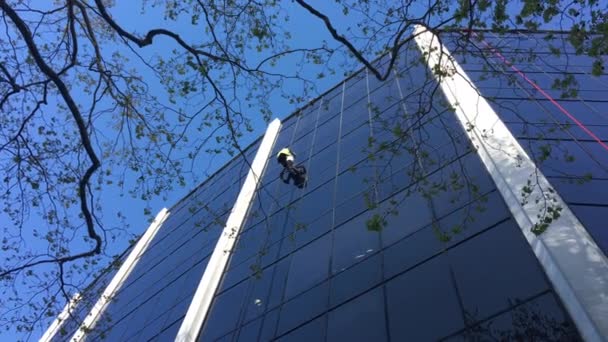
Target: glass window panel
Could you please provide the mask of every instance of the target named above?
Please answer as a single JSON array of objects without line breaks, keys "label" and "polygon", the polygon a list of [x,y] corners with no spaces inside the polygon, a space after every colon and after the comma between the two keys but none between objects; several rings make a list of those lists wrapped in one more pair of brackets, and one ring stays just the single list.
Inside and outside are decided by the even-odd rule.
[{"label": "glass window panel", "polygon": [[294,142],[290,148],[292,152],[296,154],[295,159],[296,164],[302,163],[308,159],[310,154],[310,150],[313,138],[313,132],[311,132]]},{"label": "glass window panel", "polygon": [[269,229],[267,226],[267,222],[263,221],[262,222],[250,229],[240,234],[232,254],[230,263],[236,265],[248,259],[255,254],[260,252],[266,241],[265,242],[266,235]]},{"label": "glass window panel", "polygon": [[364,124],[368,124],[370,115],[369,107],[368,105],[367,96],[366,96],[357,102],[353,104],[349,103],[345,103],[345,107],[347,104],[351,105],[344,109],[341,132],[342,136],[346,135],[352,131],[356,128]]},{"label": "glass window panel", "polygon": [[[439,220],[436,228],[445,233],[450,240],[449,244],[454,244],[509,217],[507,210],[498,192],[494,191],[487,196],[487,200],[473,202]],[[434,255],[447,247],[440,241],[443,241],[434,226],[429,225],[423,229],[400,241],[385,250],[385,263],[386,277],[390,277],[415,265]],[[477,211],[477,205],[483,205],[484,211]]]},{"label": "glass window panel", "polygon": [[412,234],[412,235],[390,246],[383,251],[384,257],[384,266],[385,278],[390,278],[414,266],[439,253],[446,247],[429,226]]},{"label": "glass window panel", "polygon": [[382,240],[384,246],[390,245],[403,237],[408,235],[416,231],[422,227],[432,222],[432,218],[428,200],[422,197],[419,193],[415,192],[406,197],[405,195],[397,199],[397,204],[384,202],[382,209],[394,212],[385,216],[386,224],[381,232]]},{"label": "glass window panel", "polygon": [[270,200],[274,202],[276,200],[275,206],[273,206],[273,209],[277,208],[281,208],[288,204],[292,201],[295,197],[294,193],[297,188],[292,184],[290,185],[286,184],[281,180],[278,186],[278,190],[275,192]]},{"label": "glass window panel", "polygon": [[[431,152],[447,144],[458,145],[468,145],[469,139],[463,135],[464,131],[460,124],[456,123],[451,120],[443,119],[448,115],[436,117],[419,127],[417,125],[412,131],[415,141],[420,145],[420,149]],[[452,116],[450,112],[448,116]]]},{"label": "glass window panel", "polygon": [[[181,281],[177,281],[166,291],[164,295],[159,296],[155,304],[150,303],[147,307],[150,309],[140,308],[140,312],[148,311],[153,314],[149,314],[145,324],[145,330],[154,330],[149,327],[154,327],[159,328],[165,326],[160,323],[167,322],[171,322],[178,317],[185,315],[187,309],[187,305],[193,296],[196,288],[202,276],[203,268],[207,264],[205,259],[205,263],[200,263],[188,271]],[[136,325],[132,319],[129,324],[130,326],[129,332],[140,325]],[[134,316],[146,316],[138,313]],[[167,291],[171,291],[171,295],[168,295]]]},{"label": "glass window panel", "polygon": [[[501,119],[507,122],[549,123],[558,123],[562,124],[575,125],[573,121],[553,104],[546,99],[530,100],[521,97],[514,99],[495,99],[489,102]],[[584,125],[606,125],[606,115],[599,115],[598,112],[606,114],[606,105],[598,102],[589,103],[586,107],[578,100],[569,101],[561,100],[559,102],[561,106],[575,117]]]},{"label": "glass window panel", "polygon": [[411,68],[401,70],[399,74],[400,78],[400,82],[405,99],[415,99],[419,100],[427,106],[429,102],[434,100],[436,94],[439,95],[439,85],[433,72],[427,67],[426,62],[418,60],[414,62]]},{"label": "glass window panel", "polygon": [[[538,124],[522,123],[511,123],[507,125],[514,136],[518,139],[525,139],[529,138],[536,139],[548,139],[577,140],[586,140],[590,139],[588,133],[576,125],[560,125],[552,123],[542,123]],[[608,140],[608,126],[590,126],[589,129],[599,138],[603,140]]]},{"label": "glass window panel", "polygon": [[288,230],[289,232],[282,241],[281,252],[281,256],[285,255],[307,244],[311,241],[328,232],[332,226],[332,212],[328,211],[323,215],[313,222],[309,224],[296,223],[292,224]]},{"label": "glass window panel", "polygon": [[354,195],[370,187],[373,182],[375,174],[375,168],[368,163],[362,163],[346,171],[338,176],[336,194],[336,203],[341,203],[345,200],[350,198]]},{"label": "glass window panel", "polygon": [[605,190],[608,189],[608,180],[602,179],[593,179],[586,181],[574,178],[556,177],[548,177],[549,181],[555,189],[566,202],[570,204],[582,204],[603,205],[608,206],[608,192]]},{"label": "glass window panel", "polygon": [[288,209],[282,209],[274,213],[269,219],[267,223],[264,223],[266,229],[265,232],[267,235],[267,240],[272,243],[279,241],[283,237],[286,232],[286,227],[289,223],[290,215],[292,215],[292,211]]},{"label": "glass window panel", "polygon": [[574,325],[568,318],[563,310],[554,298],[553,293],[548,293],[527,303],[520,305],[515,308],[488,321],[480,324],[459,335],[468,340],[499,340],[510,341],[524,338],[528,340],[561,341],[582,341]]},{"label": "glass window panel", "polygon": [[[372,62],[372,65],[376,66],[381,75],[386,74],[386,68],[388,67],[388,63],[387,63],[390,59],[389,55],[385,55],[376,60]],[[376,89],[380,86],[387,82],[377,78],[374,73],[370,71],[368,74],[368,78],[369,86],[370,91],[374,91]],[[389,80],[392,75],[389,73]]]},{"label": "glass window panel", "polygon": [[374,198],[374,195],[372,189],[369,189],[348,199],[341,204],[336,207],[335,210],[334,220],[335,226],[339,226],[353,217],[357,215],[370,208],[371,202],[366,198]]},{"label": "glass window panel", "polygon": [[357,168],[359,166],[363,166],[362,163],[370,164],[375,163],[377,166],[378,162],[370,158],[369,157],[369,151],[366,146],[362,148],[348,151],[350,152],[345,155],[341,155],[339,168],[338,172],[340,173]]},{"label": "glass window panel", "polygon": [[397,144],[389,151],[373,152],[376,157],[375,163],[377,167],[376,169],[380,180],[381,192],[384,191],[386,196],[402,189],[409,184],[410,177],[407,172],[414,167],[415,156],[415,152],[401,147]]},{"label": "glass window panel", "polygon": [[382,281],[382,255],[378,253],[363,261],[358,263],[334,276],[331,281],[331,290],[330,299],[331,307],[340,304],[367,290]]},{"label": "glass window panel", "polygon": [[345,304],[330,312],[328,319],[328,329],[327,336],[329,341],[383,341],[387,340],[386,324],[383,288],[379,287]]},{"label": "glass window panel", "polygon": [[251,276],[249,293],[244,303],[244,321],[246,322],[263,314],[267,308],[268,297],[273,280],[275,270],[275,266],[273,266],[262,270],[253,277]]},{"label": "glass window panel", "polygon": [[233,286],[242,281],[248,277],[252,275],[252,269],[257,265],[256,260],[252,258],[238,264],[233,265],[229,265],[230,268],[225,272],[220,285],[220,291],[223,291]]},{"label": "glass window panel", "polygon": [[342,106],[342,87],[340,84],[333,92],[338,92],[334,97],[333,94],[326,96],[324,96],[322,101],[320,104],[320,110],[318,122],[318,126],[322,125],[328,120],[332,118],[335,120],[340,116],[336,115],[340,113]]},{"label": "glass window panel", "polygon": [[390,337],[394,341],[428,341],[435,340],[464,328],[464,320],[450,273],[447,259],[439,256],[388,282],[386,286]]},{"label": "glass window panel", "polygon": [[331,244],[330,235],[326,235],[304,247],[294,253],[293,255],[286,287],[286,298],[290,298],[297,294],[326,279],[328,275]]},{"label": "glass window panel", "polygon": [[[420,60],[421,55],[417,46],[414,42],[409,42],[400,48],[396,61],[397,62],[396,67],[400,70],[406,70],[407,73],[412,72],[424,69]],[[449,43],[451,41],[449,39],[443,44]]]},{"label": "glass window panel", "polygon": [[381,112],[375,107],[370,107],[372,118],[373,135],[377,140],[382,141],[387,140],[391,141],[395,138],[393,133],[393,129],[396,124],[403,125],[405,116],[401,103],[396,102]]},{"label": "glass window panel", "polygon": [[288,130],[288,129],[292,129],[294,128],[297,121],[298,121],[299,117],[295,115],[291,115],[287,118],[282,120],[282,123],[279,134],[280,133],[282,133]]},{"label": "glass window panel", "polygon": [[274,271],[271,290],[268,298],[267,305],[267,309],[272,309],[279,305],[283,301],[286,282],[290,267],[291,261],[291,256],[288,256],[277,263]]},{"label": "glass window panel", "polygon": [[[385,54],[381,56],[372,61],[371,62],[372,66],[374,66],[380,73],[382,75],[386,74],[389,64],[392,58],[389,54]],[[370,71],[370,77],[372,77],[372,73]]]},{"label": "glass window panel", "polygon": [[316,124],[319,111],[319,105],[320,101],[316,101],[316,102],[312,104],[307,108],[303,110],[301,116],[299,124],[298,122],[297,132],[296,139],[310,132],[314,128]]},{"label": "glass window panel", "polygon": [[[416,175],[420,177],[433,172],[443,166],[455,160],[456,160],[459,166],[462,163],[466,164],[471,157],[465,157],[459,162],[457,158],[470,152],[471,148],[470,143],[465,141],[466,137],[462,135],[454,142],[450,142],[433,151],[426,150],[422,150],[418,152],[401,150],[396,154],[392,151],[380,156],[378,160],[378,172],[381,178],[379,186],[380,192],[382,197],[388,196],[412,184],[412,175]],[[418,156],[420,162],[416,161],[415,156]],[[477,167],[476,167],[469,173],[479,168]],[[444,174],[447,171],[439,171]]]},{"label": "glass window panel", "polygon": [[436,228],[447,236],[452,244],[459,242],[510,217],[510,213],[505,205],[502,197],[497,190],[479,197],[466,205],[464,207],[453,212],[439,221]]},{"label": "glass window panel", "polygon": [[262,324],[262,318],[253,321],[243,326],[240,330],[238,336],[238,341],[246,342],[253,341],[257,341],[258,337]]},{"label": "glass window panel", "polygon": [[368,156],[370,150],[368,146],[369,143],[370,133],[369,125],[364,124],[346,136],[342,138],[340,149],[340,173]]},{"label": "glass window panel", "polygon": [[277,327],[279,315],[279,309],[276,309],[267,313],[264,317],[262,328],[261,328],[259,341],[269,341],[275,336],[275,332]]},{"label": "glass window panel", "polygon": [[[187,297],[192,297],[196,283],[188,280],[192,277],[200,276],[203,268],[206,264],[207,259],[195,253],[186,259],[175,259],[182,260],[178,267],[170,267],[171,272],[166,273],[148,272],[135,284],[138,286],[131,286],[129,291],[119,293],[116,298],[116,302],[121,304],[111,306],[105,311],[101,321],[108,321],[108,325],[99,331],[111,329],[105,336],[113,338],[130,335],[134,333],[149,320],[155,319],[151,312],[163,312],[168,313],[173,304]],[[191,249],[186,248],[174,254],[185,254],[192,253]],[[140,292],[132,292],[135,288],[140,288]],[[155,325],[155,329],[161,329],[162,326]],[[148,285],[142,289],[141,283]]]},{"label": "glass window panel", "polygon": [[173,340],[176,336],[178,331],[179,331],[181,320],[179,320],[174,322],[169,326],[167,327],[157,335],[153,338],[153,340],[162,341]]},{"label": "glass window panel", "polygon": [[312,159],[311,163],[308,169],[309,173],[309,177],[312,179],[317,174],[324,170],[331,169],[333,168],[335,176],[335,168],[337,157],[337,144],[332,144],[327,148],[314,155]]},{"label": "glass window panel", "polygon": [[[539,97],[543,96],[537,89],[515,72],[507,71],[502,72],[468,71],[467,75],[474,81],[476,86],[484,93],[489,90],[490,92],[494,91],[498,91],[502,88],[512,88],[516,89],[521,88],[525,89],[529,93]],[[562,75],[557,76],[551,75],[541,72],[537,69],[532,72],[528,72],[526,76],[533,82],[547,93],[553,97],[559,99],[562,91],[552,87],[554,81],[558,76],[560,80],[564,79]],[[574,79],[577,76],[573,75]]]},{"label": "glass window panel", "polygon": [[[326,183],[330,180],[335,177],[336,173],[336,168],[335,164],[333,164],[321,170],[308,171],[308,177],[307,190],[310,191],[310,189],[315,189],[321,185]],[[335,163],[335,159],[334,162]]]},{"label": "glass window panel", "polygon": [[[572,101],[568,102],[564,101],[561,101],[565,109],[567,109],[570,113],[575,115],[579,120],[586,124],[590,124],[589,121],[591,121],[599,125],[601,124],[605,124],[608,119],[608,101],[587,101],[583,103],[576,101]],[[608,83],[608,79],[607,81],[604,83]]]},{"label": "glass window panel", "polygon": [[363,98],[367,98],[367,82],[365,76],[365,71],[362,71],[360,74],[351,79],[347,82],[346,87],[344,99],[345,108],[359,100]]},{"label": "glass window panel", "polygon": [[278,136],[276,142],[275,140],[274,149],[272,155],[276,155],[280,150],[282,148],[289,145],[292,141],[294,135],[295,125],[291,125],[291,126],[282,129]]},{"label": "glass window panel", "polygon": [[368,230],[366,222],[371,215],[367,214],[362,214],[333,231],[334,238],[333,243],[332,272],[337,273],[341,272],[352,265],[368,257],[377,251],[380,245],[380,233]]},{"label": "glass window panel", "polygon": [[[236,333],[234,332],[230,332],[232,333],[226,334],[226,335],[214,340],[214,342],[231,342],[235,339]],[[199,342],[203,342],[203,340],[199,338]]]},{"label": "glass window panel", "polygon": [[608,207],[581,206],[577,205],[570,205],[569,207],[574,213],[601,249],[608,255],[608,229],[606,229],[606,219],[608,216]]},{"label": "glass window panel", "polygon": [[296,214],[292,217],[296,223],[307,224],[315,220],[327,211],[332,209],[333,204],[334,182],[330,181],[321,186],[292,204],[292,208],[296,208]]},{"label": "glass window panel", "polygon": [[313,150],[313,154],[317,153],[336,141],[338,136],[339,124],[340,124],[339,115],[338,115],[333,118],[317,128]]},{"label": "glass window panel", "polygon": [[[518,301],[525,300],[546,290],[549,286],[535,256],[532,253],[520,230],[513,221],[510,220],[448,251],[450,262],[452,264],[465,312],[470,320],[480,320],[507,308]],[[521,282],[514,282],[513,279],[526,279]]]},{"label": "glass window panel", "polygon": [[[391,76],[391,79],[383,83],[382,87],[375,90],[370,94],[370,107],[372,114],[383,113],[385,110],[401,100],[401,96],[396,82]],[[370,89],[373,89],[373,83],[370,78]]]},{"label": "glass window panel", "polygon": [[[414,187],[396,195],[389,201],[389,210],[397,205],[390,203],[390,201],[399,203],[397,206],[401,206],[403,201],[407,201],[409,197],[426,197],[430,198],[436,210],[436,214],[440,216],[476,198],[481,194],[487,192],[495,187],[493,182],[487,174],[479,159],[476,155],[472,153],[464,157],[460,158],[435,172]],[[408,176],[397,172],[398,179],[388,183],[393,189],[387,190],[387,181],[381,181],[380,186],[381,198],[383,198],[388,191],[392,191],[396,188],[395,183],[400,180],[402,184],[409,182],[402,180]],[[418,217],[423,218],[422,216],[418,216],[415,220],[419,221]],[[430,222],[426,218],[423,222]],[[430,206],[431,202],[425,200]],[[419,204],[421,199],[416,200]],[[416,207],[421,208],[418,204]],[[425,193],[430,195],[425,196]]]},{"label": "glass window panel", "polygon": [[300,342],[321,341],[325,341],[326,329],[326,316],[322,316],[316,319],[280,338],[276,341],[283,342]]},{"label": "glass window panel", "polygon": [[327,309],[329,289],[328,282],[325,282],[298,296],[286,303],[282,306],[279,321],[278,334],[281,335],[303,323],[321,314]]},{"label": "glass window panel", "polygon": [[238,323],[239,315],[243,301],[245,297],[248,284],[244,282],[216,297],[207,318],[203,329],[201,333],[200,340],[205,341],[211,341],[223,335],[236,328],[236,324]]},{"label": "glass window panel", "polygon": [[370,136],[370,128],[368,122],[364,122],[357,125],[354,130],[350,131],[341,138],[341,147],[343,151],[350,152],[354,149],[357,149],[357,153],[362,147],[366,147],[368,144],[368,140]]},{"label": "glass window panel", "polygon": [[[148,325],[155,326],[160,326],[165,327],[168,329],[174,329],[174,325],[175,326],[179,327],[188,308],[191,300],[183,300],[173,308],[171,312],[163,316],[159,316],[159,319],[154,321],[150,321]],[[140,340],[147,340],[159,333],[154,329],[149,329],[145,326],[141,331],[141,335],[138,335]],[[127,340],[135,340],[136,336],[128,337]],[[162,335],[168,336],[169,333]],[[176,335],[177,331],[174,332]]]},{"label": "glass window panel", "polygon": [[443,184],[447,186],[450,191],[444,191],[432,197],[436,205],[441,204],[442,208],[445,204],[446,210],[450,210],[457,204],[463,204],[476,198],[481,194],[485,193],[495,188],[495,184],[489,176],[479,157],[474,153],[470,153],[450,164],[431,176],[432,180],[437,182],[441,180]]},{"label": "glass window panel", "polygon": [[538,163],[541,170],[546,176],[570,176],[585,177],[588,173],[595,178],[608,178],[608,153],[598,144],[594,142],[583,142],[579,145],[570,141],[551,142],[541,141],[528,141],[522,145],[532,156],[536,156],[536,160],[541,160],[540,158],[545,155],[543,151],[549,151],[549,155],[542,162]]}]

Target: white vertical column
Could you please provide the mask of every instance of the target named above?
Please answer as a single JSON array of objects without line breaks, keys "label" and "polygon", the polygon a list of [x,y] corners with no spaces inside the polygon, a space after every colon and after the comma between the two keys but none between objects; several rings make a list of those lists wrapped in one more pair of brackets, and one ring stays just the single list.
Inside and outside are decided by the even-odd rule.
[{"label": "white vertical column", "polygon": [[[492,108],[479,92],[466,74],[435,35],[422,26],[418,26],[415,31],[415,40],[431,71],[438,65],[450,75],[439,78],[440,85],[450,104],[454,107],[456,116],[475,146],[482,161],[496,184],[498,189],[544,270],[571,316],[583,338],[588,341],[601,341],[608,338],[608,260],[579,221],[558,194],[547,190],[552,188],[550,184]],[[552,205],[562,208],[560,217],[551,223],[546,231],[538,236],[532,233],[531,229],[545,213],[544,208],[544,199],[554,201]],[[533,188],[526,202],[520,195],[525,186]],[[534,177],[531,185],[527,182]]]},{"label": "white vertical column", "polygon": [[140,256],[147,248],[150,243],[169,214],[167,209],[163,208],[158,214],[145,232],[138,241],[133,249],[120,267],[118,271],[107,286],[104,291],[79,328],[72,337],[71,341],[77,342],[86,340],[87,332],[92,329],[108,304],[122,285],[139,260]]},{"label": "white vertical column", "polygon": [[252,200],[259,183],[266,164],[269,158],[281,124],[280,120],[276,119],[271,122],[259,147],[245,181],[228,218],[226,224],[213,252],[176,337],[175,341],[186,342],[195,341],[211,306],[213,298],[221,280],[224,271],[229,260],[230,255],[242,226]]},{"label": "white vertical column", "polygon": [[81,298],[80,294],[76,293],[65,306],[63,310],[57,317],[42,336],[39,340],[39,342],[49,342],[55,335],[59,331],[65,320],[69,318]]}]

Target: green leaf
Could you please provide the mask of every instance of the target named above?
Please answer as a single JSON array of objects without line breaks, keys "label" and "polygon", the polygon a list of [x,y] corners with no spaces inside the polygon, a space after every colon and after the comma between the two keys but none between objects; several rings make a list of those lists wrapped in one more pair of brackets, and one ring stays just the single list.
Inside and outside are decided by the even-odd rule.
[{"label": "green leaf", "polygon": [[594,61],[592,67],[592,75],[595,76],[601,76],[604,72],[604,68],[603,61],[600,59],[598,59]]},{"label": "green leaf", "polygon": [[385,227],[387,223],[384,219],[381,214],[375,213],[371,218],[367,220],[366,225],[368,230],[370,231],[374,231],[379,232]]}]

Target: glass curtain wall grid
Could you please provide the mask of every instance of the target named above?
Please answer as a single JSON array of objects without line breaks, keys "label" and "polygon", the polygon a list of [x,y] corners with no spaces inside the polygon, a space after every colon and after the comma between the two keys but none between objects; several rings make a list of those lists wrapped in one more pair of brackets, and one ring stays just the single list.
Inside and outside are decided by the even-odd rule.
[{"label": "glass curtain wall grid", "polygon": [[[499,35],[487,32],[465,43],[458,32],[440,32],[443,48],[432,34],[419,27],[417,38],[402,46],[389,79],[380,81],[364,68],[281,122],[268,148],[261,138],[246,150],[247,161],[237,157],[170,210],[170,214],[83,340],[173,341],[361,341],[492,340],[602,340],[608,338],[607,235],[601,220],[608,207],[608,151],[603,146],[608,138],[608,76],[591,76],[588,57],[576,56],[563,37],[516,33]],[[274,156],[283,146],[290,146],[309,173],[308,187],[301,189],[282,183]],[[547,214],[535,201],[547,198],[558,214],[548,227],[535,226],[536,216]],[[268,166],[254,171],[255,185],[244,186],[254,159]],[[435,66],[442,57],[449,75],[437,75]],[[372,65],[384,71],[391,56],[385,55]],[[69,335],[52,340],[67,340],[78,326],[67,319],[63,325],[72,324]],[[240,202],[242,191],[250,193],[256,188],[254,198]],[[242,223],[229,217],[245,210]],[[562,79],[580,86],[572,91]],[[537,237],[530,229],[547,228]],[[237,229],[227,239],[225,229]],[[550,53],[559,47],[561,54]]]},{"label": "glass curtain wall grid", "polygon": [[[608,335],[608,290],[605,283],[608,279],[608,259],[564,201],[554,189],[536,164],[537,159],[542,163],[543,159],[532,153],[530,157],[523,148],[465,72],[435,36],[422,27],[418,27],[415,34],[430,66],[439,65],[446,76],[441,77],[441,86],[470,138],[475,144],[479,154],[518,224],[556,291],[561,298],[584,338],[591,341],[599,340]],[[530,78],[479,34],[473,33],[474,41],[487,48],[485,57],[496,56],[506,68],[514,72],[514,83],[530,87],[569,118],[584,128],[572,113],[563,108],[551,94]],[[608,147],[586,128],[587,133],[608,151]],[[535,99],[527,93],[529,99]],[[535,138],[542,140],[543,136]]]},{"label": "glass curtain wall grid", "polygon": [[[112,267],[88,289],[82,295],[86,300],[79,301],[74,310],[77,314],[70,315],[50,337],[52,341],[73,341],[75,336],[83,340],[145,340],[152,338],[173,339],[186,311],[218,237],[249,169],[248,165],[252,160],[261,140],[257,140],[245,150],[245,159],[241,155],[230,162],[170,209],[171,212],[143,251],[136,257],[136,261],[131,271],[112,295],[110,300],[92,327],[82,330],[82,323],[106,286],[111,281],[116,269]],[[124,259],[131,254],[125,253]],[[85,331],[84,335],[78,333]]]},{"label": "glass curtain wall grid", "polygon": [[[309,189],[299,190],[281,186],[275,174],[266,174],[262,183],[275,193],[254,201],[250,220],[246,224],[200,336],[200,341],[301,340],[431,340],[449,338],[515,338],[524,334],[535,334],[546,338],[579,339],[578,333],[512,213],[468,137],[466,129],[443,96],[433,96],[440,86],[426,66],[421,64],[417,45],[402,51],[400,68],[390,80],[380,83],[362,71],[310,105],[304,115],[288,118],[278,139],[286,143],[300,143],[298,151],[310,156],[305,161],[311,177]],[[298,125],[317,108],[321,108],[313,134]],[[532,316],[541,318],[542,323],[530,329],[517,329],[518,322]],[[381,218],[388,221],[379,233],[369,231],[378,213],[391,213]],[[450,191],[444,191],[446,179],[455,180]],[[375,147],[374,160],[369,160],[369,149]],[[526,284],[513,283],[512,279],[527,279]],[[265,208],[262,216],[255,208]]]}]

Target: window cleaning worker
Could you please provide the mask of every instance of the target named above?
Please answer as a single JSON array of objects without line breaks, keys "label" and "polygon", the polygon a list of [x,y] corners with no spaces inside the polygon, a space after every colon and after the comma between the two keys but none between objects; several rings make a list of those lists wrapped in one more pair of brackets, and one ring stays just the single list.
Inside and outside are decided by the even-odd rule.
[{"label": "window cleaning worker", "polygon": [[[289,184],[290,179],[294,179],[294,184],[300,188],[303,188],[305,182],[304,175],[304,170],[298,170],[298,168],[294,166],[295,158],[295,154],[287,146],[278,152],[277,156],[277,160],[284,168],[281,173],[280,177],[284,183]],[[285,170],[289,173],[287,178],[284,177]]]}]

